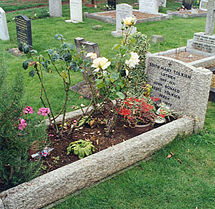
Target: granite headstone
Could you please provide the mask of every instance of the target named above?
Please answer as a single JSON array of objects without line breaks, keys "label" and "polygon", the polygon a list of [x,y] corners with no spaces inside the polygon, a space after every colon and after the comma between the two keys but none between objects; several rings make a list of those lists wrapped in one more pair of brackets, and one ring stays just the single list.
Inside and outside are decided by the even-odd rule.
[{"label": "granite headstone", "polygon": [[209,70],[202,68],[196,68],[185,63],[171,58],[151,55],[149,55],[147,59],[146,69],[148,78],[148,82],[152,85],[152,96],[157,97],[172,109],[183,114],[186,114],[195,117],[196,121],[196,130],[203,128],[204,124],[205,116],[207,108],[207,104],[209,95],[212,74]]},{"label": "granite headstone", "polygon": [[5,12],[0,6],[0,39],[3,40],[8,40],[10,39],[9,36],[7,24]]},{"label": "granite headstone", "polygon": [[17,38],[18,44],[23,43],[21,44],[26,44],[30,47],[32,48],[33,44],[32,43],[32,37],[31,24],[31,20],[27,17],[23,15],[18,15],[20,16],[16,16],[15,19],[16,24]]}]

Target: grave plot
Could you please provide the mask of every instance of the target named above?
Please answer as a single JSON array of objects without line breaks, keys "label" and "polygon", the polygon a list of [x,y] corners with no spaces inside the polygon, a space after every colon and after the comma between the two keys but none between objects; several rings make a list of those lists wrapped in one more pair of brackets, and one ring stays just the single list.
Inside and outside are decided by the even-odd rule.
[{"label": "grave plot", "polygon": [[[147,22],[152,21],[159,21],[167,19],[169,19],[173,16],[166,14],[158,13],[158,10],[159,6],[156,0],[156,4],[153,4],[147,1],[140,1],[139,4],[139,10],[134,10],[132,9],[132,15],[137,19],[137,23]],[[115,24],[118,22],[117,19],[119,15],[117,15],[117,11],[122,17],[124,13],[128,15],[123,9],[118,9],[118,10],[94,13],[91,13],[85,12],[84,15],[86,18],[90,18],[102,21],[108,23]],[[118,4],[116,7],[120,8],[122,6],[120,5],[125,5],[127,4]],[[127,6],[129,6],[132,8],[130,5]]]},{"label": "grave plot", "polygon": [[[75,192],[119,171],[147,157],[160,148],[172,141],[178,135],[185,135],[190,134],[203,128],[207,106],[208,95],[210,87],[211,73],[208,69],[199,69],[179,61],[170,58],[155,56],[151,56],[147,61],[147,70],[148,80],[151,84],[153,88],[152,95],[160,97],[162,101],[169,105],[173,109],[182,113],[182,117],[158,128],[139,135],[80,160],[52,171],[28,182],[10,189],[4,192],[0,193],[0,205],[2,201],[3,208],[12,208],[35,209],[43,207],[68,195]],[[83,112],[80,110],[66,114],[68,119],[79,116]],[[59,121],[63,117],[59,117]]]},{"label": "grave plot", "polygon": [[203,67],[208,69],[212,71],[213,72],[210,96],[210,100],[215,101],[215,91],[214,78],[215,56],[215,42],[214,27],[215,19],[214,15],[215,11],[215,3],[213,0],[209,0],[208,2],[207,19],[206,18],[205,32],[199,32],[194,34],[194,38],[192,40],[188,40],[187,42],[187,46],[169,50],[162,52],[154,53],[153,55],[159,56],[163,56],[172,58],[176,60],[179,60],[185,63],[188,63],[193,66],[198,67]]}]

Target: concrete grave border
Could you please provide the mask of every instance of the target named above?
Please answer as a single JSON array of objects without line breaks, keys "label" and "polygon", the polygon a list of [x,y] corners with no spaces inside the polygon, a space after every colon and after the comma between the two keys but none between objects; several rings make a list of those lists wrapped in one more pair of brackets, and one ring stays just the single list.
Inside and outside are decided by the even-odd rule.
[{"label": "concrete grave border", "polygon": [[203,12],[204,13],[199,13],[195,14],[195,13],[192,14],[180,13],[177,11],[167,11],[167,14],[178,17],[183,18],[187,18],[202,17],[206,17],[207,15],[207,11]]},{"label": "concrete grave border", "polygon": [[[111,12],[114,12],[112,11],[105,11],[107,12],[102,12],[92,13],[84,12],[84,17],[87,18],[95,19],[97,20],[111,24],[116,24],[116,19],[111,17],[99,15],[101,13],[107,13],[107,14]],[[139,19],[135,22],[138,23],[151,22],[156,21],[160,21],[170,19],[172,19],[172,15],[171,14],[167,14],[159,13],[155,15],[162,15],[157,17],[152,17],[145,19]],[[132,11],[136,11],[140,12],[139,10],[134,10]]]},{"label": "concrete grave border", "polygon": [[[137,162],[146,158],[169,143],[174,140],[177,135],[185,135],[192,134],[194,130],[195,120],[190,117],[185,116],[172,122],[132,138],[128,140],[87,157],[43,175],[32,180],[0,193],[0,209],[35,209],[43,207],[67,196],[81,189],[89,186]],[[81,109],[67,114],[67,119],[81,114]]]}]

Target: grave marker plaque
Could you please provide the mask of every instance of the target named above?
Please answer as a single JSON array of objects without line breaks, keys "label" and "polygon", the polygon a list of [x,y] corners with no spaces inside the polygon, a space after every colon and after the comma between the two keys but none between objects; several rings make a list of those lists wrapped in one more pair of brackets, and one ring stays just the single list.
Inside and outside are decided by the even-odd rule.
[{"label": "grave marker plaque", "polygon": [[18,15],[20,16],[16,16],[15,19],[16,24],[17,38],[18,44],[22,43],[27,44],[31,49],[33,45],[32,44],[32,37],[31,24],[31,20],[27,17],[23,15]]}]

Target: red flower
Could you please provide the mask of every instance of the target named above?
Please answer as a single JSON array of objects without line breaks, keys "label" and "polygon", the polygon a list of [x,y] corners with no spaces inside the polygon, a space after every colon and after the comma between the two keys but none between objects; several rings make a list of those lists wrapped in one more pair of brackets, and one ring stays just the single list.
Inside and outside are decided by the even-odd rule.
[{"label": "red flower", "polygon": [[119,114],[125,116],[127,116],[131,114],[131,110],[127,109],[128,108],[124,108],[120,110]]},{"label": "red flower", "polygon": [[156,97],[151,97],[151,100],[155,102],[159,101],[160,99]]}]

